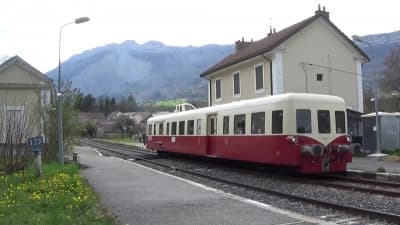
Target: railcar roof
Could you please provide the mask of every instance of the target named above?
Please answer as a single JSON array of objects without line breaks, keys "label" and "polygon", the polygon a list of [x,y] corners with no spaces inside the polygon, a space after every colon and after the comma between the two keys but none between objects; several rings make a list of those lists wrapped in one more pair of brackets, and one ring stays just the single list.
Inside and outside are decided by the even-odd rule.
[{"label": "railcar roof", "polygon": [[[378,112],[378,115],[381,116],[385,116],[400,117],[400,112],[395,112],[391,113],[385,112]],[[368,117],[375,117],[376,115],[376,113],[374,112],[372,113],[362,115],[363,118]]]},{"label": "railcar roof", "polygon": [[193,110],[162,115],[149,118],[147,122],[153,122],[157,121],[164,120],[178,116],[187,116],[203,114],[210,114],[217,113],[222,111],[236,109],[241,108],[254,107],[267,104],[281,103],[296,102],[305,102],[309,103],[318,102],[322,102],[325,104],[344,104],[343,98],[337,96],[329,95],[316,94],[298,93],[288,93],[284,94],[263,97],[249,100],[245,100],[224,104],[201,108]]}]

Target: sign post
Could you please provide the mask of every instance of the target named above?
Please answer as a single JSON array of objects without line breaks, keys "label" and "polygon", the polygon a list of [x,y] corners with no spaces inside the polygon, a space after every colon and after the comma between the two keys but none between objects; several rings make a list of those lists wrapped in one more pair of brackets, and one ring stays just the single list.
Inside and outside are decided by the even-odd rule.
[{"label": "sign post", "polygon": [[41,148],[43,144],[43,137],[41,136],[37,136],[39,137],[30,138],[29,137],[28,142],[34,154],[34,161],[36,173],[36,177],[39,178],[41,177],[41,172],[42,174],[41,167]]}]

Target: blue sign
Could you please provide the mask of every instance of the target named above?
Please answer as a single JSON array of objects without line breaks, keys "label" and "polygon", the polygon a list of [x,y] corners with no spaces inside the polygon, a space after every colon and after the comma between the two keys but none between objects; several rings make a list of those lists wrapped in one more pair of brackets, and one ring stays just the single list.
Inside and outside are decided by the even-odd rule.
[{"label": "blue sign", "polygon": [[41,149],[42,144],[43,146],[43,137],[41,136],[37,136],[39,137],[30,138],[29,137],[28,142],[30,146],[30,148],[31,146],[34,152],[36,151],[40,151]]}]

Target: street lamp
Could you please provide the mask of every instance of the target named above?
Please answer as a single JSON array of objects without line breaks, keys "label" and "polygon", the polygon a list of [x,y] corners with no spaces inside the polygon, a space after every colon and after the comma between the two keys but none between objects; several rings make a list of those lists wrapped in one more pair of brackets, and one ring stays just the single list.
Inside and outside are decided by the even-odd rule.
[{"label": "street lamp", "polygon": [[62,25],[59,32],[59,54],[58,75],[58,87],[57,100],[58,120],[58,143],[59,147],[58,151],[59,155],[59,159],[62,165],[64,165],[64,157],[63,142],[63,138],[62,113],[62,100],[61,79],[61,43],[62,31],[64,27],[70,24],[78,24],[83,23],[89,21],[89,17],[82,17],[76,19],[72,22],[67,23]]},{"label": "street lamp", "polygon": [[[381,150],[380,135],[380,126],[379,113],[378,94],[377,81],[376,77],[375,64],[373,60],[372,63],[373,73],[373,77],[374,105],[376,121],[376,152],[375,154],[371,154],[370,156],[377,157],[382,157],[386,155],[387,154],[382,154]],[[374,56],[374,52],[371,43],[362,39],[361,37],[357,35],[353,35],[352,37],[354,41],[365,43],[369,46],[371,53],[371,61],[372,59],[376,60]]]}]

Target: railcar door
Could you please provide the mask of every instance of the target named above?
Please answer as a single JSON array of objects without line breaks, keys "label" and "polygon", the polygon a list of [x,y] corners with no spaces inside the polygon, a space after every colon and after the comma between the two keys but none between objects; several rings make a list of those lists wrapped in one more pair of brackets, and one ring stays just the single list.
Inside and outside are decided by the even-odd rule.
[{"label": "railcar door", "polygon": [[215,114],[211,115],[208,115],[207,118],[207,144],[206,155],[209,156],[215,157],[216,156],[217,138],[217,115]]}]

